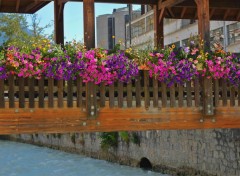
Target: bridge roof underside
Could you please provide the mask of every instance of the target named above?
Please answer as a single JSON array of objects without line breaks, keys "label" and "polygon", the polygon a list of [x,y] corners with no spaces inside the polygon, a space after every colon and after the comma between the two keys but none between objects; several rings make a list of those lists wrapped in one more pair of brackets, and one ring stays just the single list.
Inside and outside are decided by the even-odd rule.
[{"label": "bridge roof underside", "polygon": [[[165,18],[182,19],[197,19],[197,6],[194,0],[162,0],[160,4],[160,0],[95,0],[96,3],[115,3],[130,4],[128,3],[137,4],[145,4],[152,5],[159,4],[159,8],[165,8]],[[210,19],[213,20],[238,21],[240,21],[240,0],[209,0],[210,6]],[[0,12],[13,13],[34,13],[49,3],[54,0],[0,0]],[[84,0],[59,0],[59,2],[81,2]]]}]

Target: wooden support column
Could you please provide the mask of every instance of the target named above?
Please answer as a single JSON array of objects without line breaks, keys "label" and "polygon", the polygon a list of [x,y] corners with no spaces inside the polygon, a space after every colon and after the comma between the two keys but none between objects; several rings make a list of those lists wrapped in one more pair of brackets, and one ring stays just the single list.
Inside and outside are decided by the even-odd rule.
[{"label": "wooden support column", "polygon": [[204,48],[205,50],[209,50],[210,48],[210,19],[209,0],[195,0],[195,1],[197,5],[198,17],[198,32],[201,38],[204,42]]},{"label": "wooden support column", "polygon": [[54,39],[57,44],[62,44],[63,46],[64,42],[64,7],[65,3],[60,0],[54,0]]},{"label": "wooden support column", "polygon": [[[83,0],[84,26],[84,42],[87,49],[94,48],[95,46],[95,17],[94,4],[94,0]],[[96,118],[97,116],[97,102],[96,91],[96,87],[93,82],[88,82],[86,88],[87,97],[86,98],[86,105],[87,117],[90,118]]]},{"label": "wooden support column", "polygon": [[88,49],[96,47],[95,46],[95,17],[94,4],[94,0],[83,0],[83,4],[84,20],[84,42],[85,44]]},{"label": "wooden support column", "polygon": [[155,5],[154,6],[154,43],[155,47],[159,48],[163,48],[164,46],[164,18],[165,8],[159,8],[160,3],[159,3]]}]

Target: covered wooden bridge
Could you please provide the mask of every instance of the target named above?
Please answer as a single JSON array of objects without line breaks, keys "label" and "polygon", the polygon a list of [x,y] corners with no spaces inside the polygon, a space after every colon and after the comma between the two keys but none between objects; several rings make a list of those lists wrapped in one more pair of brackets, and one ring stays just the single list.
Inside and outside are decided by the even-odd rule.
[{"label": "covered wooden bridge", "polygon": [[[69,81],[46,79],[39,80],[10,77],[6,80],[0,80],[0,134],[29,133],[45,132],[50,133],[101,131],[144,130],[165,129],[196,129],[219,128],[240,128],[240,88],[233,87],[223,80],[213,80],[209,79],[195,80],[182,85],[175,85],[170,88],[154,79],[150,79],[147,70],[141,72],[137,78],[128,84],[117,82],[113,85],[109,86],[102,84],[97,86],[92,83],[84,84],[80,77],[75,81],[71,80]],[[84,40],[87,47],[91,48],[95,46],[94,7],[94,2],[150,4],[154,7],[155,15],[155,30],[156,37],[155,45],[163,46],[163,18],[177,18],[198,19],[199,31],[200,36],[204,39],[205,45],[209,45],[210,19],[217,20],[240,20],[240,2],[236,0],[140,0],[83,0],[84,10]],[[0,12],[29,13],[33,13],[48,4],[52,0],[0,0]],[[67,0],[54,0],[55,28],[55,39],[57,43],[63,43],[63,14],[64,4],[68,2]]]}]

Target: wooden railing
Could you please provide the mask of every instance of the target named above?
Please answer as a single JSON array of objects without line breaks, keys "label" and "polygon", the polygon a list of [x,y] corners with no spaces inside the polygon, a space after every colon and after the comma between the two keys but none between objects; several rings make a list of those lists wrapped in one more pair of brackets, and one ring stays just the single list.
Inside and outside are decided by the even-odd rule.
[{"label": "wooden railing", "polygon": [[96,131],[136,130],[157,129],[185,129],[208,128],[240,128],[240,89],[232,86],[225,80],[214,80],[203,78],[188,82],[183,85],[175,84],[169,87],[164,83],[149,77],[148,71],[141,71],[139,76],[130,83],[117,82],[109,86],[103,84],[99,85],[95,85],[91,83],[84,83],[81,79],[65,81],[61,80],[46,79],[18,78],[11,76],[6,80],[0,80],[0,134],[19,133],[48,132]]},{"label": "wooden railing", "polygon": [[[102,107],[108,106],[111,108],[129,108],[136,107],[136,108],[144,106],[146,108],[152,107],[156,108],[179,107],[177,108],[188,107],[193,107],[204,108],[205,99],[209,99],[211,107],[228,106],[240,106],[240,89],[229,85],[226,80],[211,80],[206,79],[206,84],[203,78],[188,82],[183,85],[175,84],[169,88],[165,83],[160,82],[156,79],[150,78],[147,71],[142,71],[138,77],[128,84],[120,82],[117,82],[110,86],[106,86],[102,83],[101,85],[94,85],[88,82],[88,86],[79,78],[76,80],[62,81],[64,80],[42,79],[38,80],[31,78],[18,78],[11,76],[6,80],[0,80],[0,108],[61,108],[65,107],[69,108],[76,107],[82,108],[85,112],[86,107],[90,106],[90,109],[98,109]],[[213,115],[211,113],[206,111],[205,114]]]}]

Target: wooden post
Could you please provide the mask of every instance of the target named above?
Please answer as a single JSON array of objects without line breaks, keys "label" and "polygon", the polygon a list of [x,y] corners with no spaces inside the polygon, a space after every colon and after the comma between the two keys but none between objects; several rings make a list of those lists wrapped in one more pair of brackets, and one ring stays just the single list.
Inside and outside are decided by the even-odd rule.
[{"label": "wooden post", "polygon": [[57,44],[62,44],[63,46],[64,42],[64,7],[65,3],[64,3],[60,0],[54,0],[54,39]]},{"label": "wooden post", "polygon": [[84,20],[84,42],[87,48],[87,49],[94,48],[95,46],[95,19],[94,4],[94,0],[83,0],[83,4]]},{"label": "wooden post", "polygon": [[[84,24],[84,42],[87,49],[94,48],[95,46],[95,19],[94,4],[94,0],[83,0]],[[96,91],[96,87],[94,83],[92,82],[88,82],[86,85],[86,95],[87,93],[86,100],[86,105],[87,117],[90,118],[96,118],[97,114],[97,104]]]},{"label": "wooden post", "polygon": [[204,42],[204,48],[205,50],[209,50],[210,48],[210,23],[209,6],[209,0],[195,0],[196,4],[197,4],[198,18],[198,32],[201,38]]},{"label": "wooden post", "polygon": [[154,46],[158,48],[163,48],[164,46],[164,17],[165,9],[161,7],[159,11],[159,7],[158,5],[154,5]]},{"label": "wooden post", "polygon": [[213,89],[213,85],[212,78],[210,78],[204,77],[203,80],[203,115],[214,115],[213,99],[213,95],[212,93]]}]

